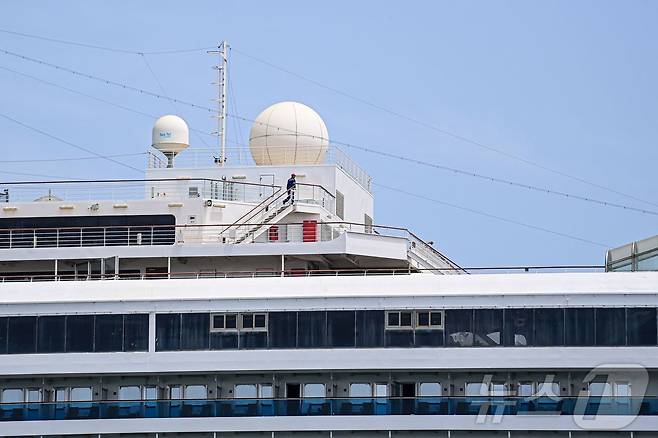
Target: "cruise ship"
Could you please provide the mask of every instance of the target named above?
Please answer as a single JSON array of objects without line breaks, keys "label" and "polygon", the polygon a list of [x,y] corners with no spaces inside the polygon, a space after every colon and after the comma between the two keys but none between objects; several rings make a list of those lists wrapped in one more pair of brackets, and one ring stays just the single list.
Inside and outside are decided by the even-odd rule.
[{"label": "cruise ship", "polygon": [[371,179],[367,172],[331,143],[324,122],[314,110],[296,101],[272,104],[253,121],[247,149],[220,153],[189,147],[189,128],[179,116],[165,115],[155,123],[143,180],[7,182],[0,187],[0,436],[171,437],[471,437],[658,437],[658,272],[658,237],[609,250],[600,268],[505,271],[467,270],[406,228],[376,224]]}]

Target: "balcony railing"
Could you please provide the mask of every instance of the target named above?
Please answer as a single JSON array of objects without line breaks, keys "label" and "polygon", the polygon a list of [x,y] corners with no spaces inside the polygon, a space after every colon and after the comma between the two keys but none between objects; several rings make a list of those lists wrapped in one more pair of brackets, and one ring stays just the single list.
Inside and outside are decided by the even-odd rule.
[{"label": "balcony railing", "polygon": [[396,398],[375,397],[361,398],[252,399],[117,401],[63,402],[45,403],[0,403],[0,421],[86,420],[95,419],[214,417],[265,417],[288,416],[348,416],[359,415],[375,416],[398,415],[458,415],[487,416],[541,414],[580,416],[609,415],[623,415],[658,416],[658,397],[515,397],[475,396],[471,397],[430,397]]},{"label": "balcony railing", "polygon": [[172,179],[122,180],[66,181],[20,182],[0,183],[2,191],[0,201],[8,203],[24,202],[73,201],[84,201],[93,202],[109,200],[116,201],[155,199],[170,201],[181,201],[193,198],[199,198],[226,201],[253,203],[260,202],[280,188],[279,186],[236,181],[197,178],[193,179]]},{"label": "balcony railing", "polygon": [[[326,150],[323,164],[334,164],[357,181],[360,185],[370,192],[372,191],[372,180],[371,176],[343,151],[339,148],[332,145]],[[217,149],[193,148],[188,148],[174,159],[174,167],[179,168],[205,168],[216,165],[218,154]],[[236,147],[232,148],[226,148],[227,165],[232,166],[254,166],[255,164],[248,148],[244,147]],[[147,164],[148,168],[167,168],[167,159],[162,155],[155,152],[149,151]],[[295,159],[291,156],[290,160],[291,162]]]}]

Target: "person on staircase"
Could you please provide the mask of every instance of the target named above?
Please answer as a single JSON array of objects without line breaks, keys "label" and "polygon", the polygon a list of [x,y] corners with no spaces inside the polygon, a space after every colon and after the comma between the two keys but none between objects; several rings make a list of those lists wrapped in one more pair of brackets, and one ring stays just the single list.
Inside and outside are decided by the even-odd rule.
[{"label": "person on staircase", "polygon": [[287,182],[287,194],[288,196],[284,199],[283,204],[285,204],[289,201],[291,201],[291,204],[294,204],[294,200],[296,185],[296,176],[293,172]]}]

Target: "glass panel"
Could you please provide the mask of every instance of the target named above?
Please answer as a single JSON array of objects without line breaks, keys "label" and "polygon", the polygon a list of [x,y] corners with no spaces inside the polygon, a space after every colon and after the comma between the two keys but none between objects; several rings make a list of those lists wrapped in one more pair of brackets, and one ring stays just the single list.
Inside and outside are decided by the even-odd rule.
[{"label": "glass panel", "polygon": [[386,347],[412,347],[414,344],[414,332],[411,330],[386,330],[385,337]]},{"label": "glass panel", "polygon": [[254,326],[254,322],[253,315],[251,314],[243,314],[242,317],[242,327],[246,329],[252,329]]},{"label": "glass panel", "polygon": [[225,328],[228,329],[237,329],[237,315],[235,314],[227,314],[229,315],[225,315]]},{"label": "glass panel", "polygon": [[266,315],[264,314],[257,314],[255,315],[254,316],[254,328],[265,328],[266,326]]},{"label": "glass panel", "polygon": [[141,400],[141,390],[139,386],[121,386],[119,389],[119,400]]},{"label": "glass panel", "polygon": [[260,384],[259,386],[260,394],[260,398],[273,398],[273,386],[270,384]]},{"label": "glass panel", "polygon": [[173,400],[178,400],[182,399],[182,390],[181,386],[177,385],[173,385],[169,387],[169,398]]},{"label": "glass panel", "polygon": [[503,383],[493,383],[492,381],[490,388],[490,395],[495,396],[504,396],[506,395],[506,391],[505,384]]},{"label": "glass panel", "polygon": [[92,401],[92,389],[89,387],[73,387],[70,391],[70,401]]},{"label": "glass panel", "polygon": [[7,352],[7,330],[8,318],[0,318],[0,354],[6,354]]},{"label": "glass panel", "polygon": [[144,388],[144,400],[157,400],[158,398],[158,392],[157,387],[153,386],[148,386]]},{"label": "glass panel", "polygon": [[180,350],[180,328],[181,314],[158,314],[156,317],[156,351],[169,351]]},{"label": "glass panel", "polygon": [[8,325],[8,353],[12,354],[35,353],[36,351],[36,333],[37,317],[10,317]]},{"label": "glass panel", "polygon": [[124,351],[148,351],[149,319],[149,314],[129,314],[124,316]]},{"label": "glass panel", "polygon": [[654,251],[653,252],[643,255],[637,258],[637,270],[642,271],[658,271],[658,252]]},{"label": "glass panel", "polygon": [[503,311],[500,309],[476,309],[474,317],[475,321],[475,332],[474,341],[476,346],[494,346],[501,345],[503,326]]},{"label": "glass panel", "polygon": [[625,382],[616,382],[615,385],[615,396],[620,397],[631,397],[631,388],[629,383]]},{"label": "glass panel", "polygon": [[55,391],[55,401],[60,402],[64,401],[68,401],[68,388],[56,388]]},{"label": "glass panel", "polygon": [[418,328],[415,332],[415,347],[442,347],[444,344],[444,331],[436,329],[424,329]]},{"label": "glass panel", "polygon": [[191,314],[182,314],[181,349],[183,350],[204,350],[209,348],[209,313],[193,313]]},{"label": "glass panel", "polygon": [[479,396],[488,395],[488,386],[481,382],[472,382],[466,383],[465,392],[465,396]]},{"label": "glass panel", "polygon": [[257,385],[253,384],[240,384],[236,385],[235,384],[234,395],[235,398],[244,398],[253,399],[257,398]]},{"label": "glass panel", "polygon": [[4,389],[2,392],[2,403],[20,403],[24,402],[24,394],[23,389],[15,389]]},{"label": "glass panel", "polygon": [[297,334],[298,338],[297,343],[298,348],[322,348],[327,346],[326,333],[326,312],[316,312],[298,312],[298,327]]},{"label": "glass panel", "polygon": [[66,316],[66,352],[92,352],[93,350],[94,319],[93,315],[78,315],[74,316]]},{"label": "glass panel", "polygon": [[232,332],[224,333],[218,332],[220,333],[212,333],[210,340],[211,344],[210,348],[214,350],[225,350],[238,349],[238,332]]},{"label": "glass panel", "polygon": [[565,334],[566,336],[565,345],[572,346],[590,346],[594,345],[595,339],[595,321],[593,308],[567,308],[565,311]]},{"label": "glass panel", "polygon": [[555,382],[542,382],[538,384],[537,389],[536,396],[541,397],[559,397],[560,393],[560,388],[559,383]]},{"label": "glass panel", "polygon": [[430,326],[430,319],[429,312],[427,311],[422,311],[417,313],[417,326],[426,327]]},{"label": "glass panel", "polygon": [[422,382],[419,386],[419,396],[436,397],[442,395],[442,391],[441,384],[437,382]]},{"label": "glass panel", "polygon": [[534,395],[534,383],[519,383],[517,391],[517,395],[520,397],[529,397]]},{"label": "glass panel", "polygon": [[308,383],[304,385],[304,391],[303,396],[309,398],[314,397],[312,398],[319,397],[325,397],[326,395],[325,384],[319,383]]},{"label": "glass panel", "polygon": [[443,323],[443,313],[439,311],[435,311],[430,313],[430,322],[432,326],[441,326]]},{"label": "glass panel", "polygon": [[42,402],[43,401],[41,389],[33,388],[31,388],[27,390],[27,402],[34,403]]},{"label": "glass panel", "polygon": [[221,329],[225,328],[225,319],[224,315],[213,315],[212,317],[213,323],[212,328],[215,329]]},{"label": "glass panel", "polygon": [[351,383],[349,389],[349,393],[350,397],[372,397],[372,385],[369,383]]},{"label": "glass panel", "polygon": [[651,346],[656,345],[657,338],[656,315],[656,308],[626,308],[627,316],[627,345],[636,346]]},{"label": "glass panel", "polygon": [[356,311],[356,347],[384,347],[384,341],[385,323],[384,325],[385,312],[375,310],[373,311],[370,310],[366,311]]},{"label": "glass panel", "polygon": [[598,308],[596,311],[596,345],[601,346],[619,346],[625,344],[625,309],[621,308]]},{"label": "glass panel", "polygon": [[328,346],[333,347],[354,347],[356,338],[355,325],[355,311],[329,311],[327,315]]},{"label": "glass panel", "polygon": [[187,385],[185,388],[185,399],[207,399],[207,389],[206,385]]},{"label": "glass panel", "polygon": [[263,331],[247,331],[245,332],[241,332],[239,336],[239,349],[262,349],[267,348],[267,333]]},{"label": "glass panel", "polygon": [[379,384],[375,384],[375,392],[374,396],[377,397],[387,397],[388,395],[388,386],[387,384],[383,384],[377,383]]},{"label": "glass panel", "polygon": [[533,345],[533,331],[534,321],[532,309],[506,309],[504,312],[505,321],[504,334],[505,346],[526,346]]},{"label": "glass panel", "polygon": [[269,314],[268,328],[269,340],[269,348],[295,348],[296,344],[297,330],[297,312],[274,312]]},{"label": "glass panel", "polygon": [[468,347],[473,346],[473,310],[458,309],[446,310],[446,337],[448,346],[457,347]]},{"label": "glass panel", "polygon": [[95,351],[100,352],[117,352],[123,350],[123,315],[97,315],[95,319]]},{"label": "glass panel", "polygon": [[612,388],[610,383],[606,382],[591,382],[589,385],[589,391],[590,395],[594,396],[603,397],[608,397],[612,396]]},{"label": "glass panel", "polygon": [[540,308],[535,310],[535,345],[540,346],[557,346],[564,345],[564,309]]},{"label": "glass panel", "polygon": [[400,317],[399,312],[395,311],[391,311],[387,313],[387,325],[392,327],[396,327],[400,325]]},{"label": "glass panel", "polygon": [[38,318],[38,329],[37,352],[42,353],[59,353],[65,351],[65,316],[45,316]]}]

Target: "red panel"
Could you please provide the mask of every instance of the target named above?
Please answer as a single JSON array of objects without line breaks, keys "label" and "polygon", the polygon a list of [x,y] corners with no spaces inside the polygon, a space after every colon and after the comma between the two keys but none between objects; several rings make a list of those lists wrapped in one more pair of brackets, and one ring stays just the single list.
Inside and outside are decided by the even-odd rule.
[{"label": "red panel", "polygon": [[279,231],[278,226],[274,225],[268,229],[268,240],[271,241],[278,241],[279,239]]},{"label": "red panel", "polygon": [[317,220],[304,220],[303,223],[303,242],[317,242]]}]

